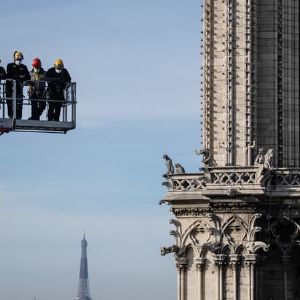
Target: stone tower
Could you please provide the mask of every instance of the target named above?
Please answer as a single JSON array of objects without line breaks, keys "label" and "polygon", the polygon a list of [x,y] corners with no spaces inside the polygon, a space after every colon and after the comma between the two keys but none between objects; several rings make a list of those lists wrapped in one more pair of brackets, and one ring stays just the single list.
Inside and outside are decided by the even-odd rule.
[{"label": "stone tower", "polygon": [[162,255],[174,252],[178,274],[178,300],[300,300],[300,177],[299,40],[299,0],[204,0],[203,5],[203,56],[202,91],[203,117],[202,150],[198,152],[203,156],[203,164],[199,173],[186,173],[180,164],[173,165],[172,160],[164,154],[167,168],[164,185],[169,189],[161,203],[168,203],[175,218],[169,221],[175,228],[169,232],[175,239],[174,245],[161,248]]},{"label": "stone tower", "polygon": [[84,236],[81,242],[81,258],[80,265],[79,280],[77,296],[76,296],[75,300],[92,300],[90,294],[89,285],[88,272],[87,251],[87,242],[84,234]]}]

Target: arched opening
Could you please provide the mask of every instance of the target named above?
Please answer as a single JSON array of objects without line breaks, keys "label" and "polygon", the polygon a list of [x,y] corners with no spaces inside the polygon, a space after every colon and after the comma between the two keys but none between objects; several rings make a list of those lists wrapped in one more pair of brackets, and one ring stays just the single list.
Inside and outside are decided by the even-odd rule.
[{"label": "arched opening", "polygon": [[290,284],[289,291],[290,299],[296,300],[300,300],[300,247],[296,245],[291,253],[291,259],[290,270],[289,274],[290,274],[289,278]]},{"label": "arched opening", "polygon": [[282,253],[276,246],[271,246],[269,251],[266,253],[260,252],[260,259],[259,263],[257,267],[257,287],[258,291],[259,299],[280,300],[284,299],[284,268],[282,260]]}]

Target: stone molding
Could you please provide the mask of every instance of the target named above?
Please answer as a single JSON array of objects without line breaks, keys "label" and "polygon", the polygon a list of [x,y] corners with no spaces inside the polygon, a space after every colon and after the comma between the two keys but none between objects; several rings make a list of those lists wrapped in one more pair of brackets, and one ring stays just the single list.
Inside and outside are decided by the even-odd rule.
[{"label": "stone molding", "polygon": [[230,198],[235,197],[249,195],[255,196],[267,195],[280,196],[287,194],[296,197],[300,197],[300,169],[292,168],[265,169],[260,166],[253,166],[251,167],[220,167],[206,168],[203,173],[188,174],[173,174],[164,177],[168,180],[162,184],[168,187],[168,195],[163,199],[167,202],[178,193],[184,193],[187,197],[189,193],[194,196],[201,195],[209,197],[216,195],[222,195]]}]

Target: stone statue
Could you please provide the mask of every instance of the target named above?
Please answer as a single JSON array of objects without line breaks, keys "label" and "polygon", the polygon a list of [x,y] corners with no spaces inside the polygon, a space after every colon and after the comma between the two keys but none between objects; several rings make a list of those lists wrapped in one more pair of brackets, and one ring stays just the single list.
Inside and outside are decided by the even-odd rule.
[{"label": "stone statue", "polygon": [[185,170],[181,165],[177,163],[176,165],[175,163],[176,173],[177,174],[185,174]]},{"label": "stone statue", "polygon": [[201,152],[200,153],[203,157],[202,161],[205,166],[208,166],[210,162],[211,156],[209,149],[203,149],[199,151]]},{"label": "stone statue", "polygon": [[263,168],[266,169],[272,169],[273,167],[273,163],[274,151],[273,149],[269,149],[264,156],[263,152],[264,150],[265,149],[261,148],[258,150],[258,154],[255,159],[254,165],[263,165]]},{"label": "stone statue", "polygon": [[259,165],[264,164],[264,157],[263,153],[264,149],[262,148],[261,147],[258,151],[258,154],[255,159],[254,164],[255,165]]},{"label": "stone statue", "polygon": [[273,167],[273,163],[274,151],[273,149],[269,149],[265,155],[264,158],[264,168],[267,169],[272,169]]},{"label": "stone statue", "polygon": [[170,158],[167,154],[164,154],[163,157],[164,160],[165,158],[167,170],[166,174],[164,174],[165,176],[174,174],[174,168],[172,160]]},{"label": "stone statue", "polygon": [[255,165],[258,166],[258,169],[255,176],[256,178],[256,182],[266,186],[269,187],[273,184],[274,179],[273,168],[273,163],[274,151],[273,149],[269,149],[266,153],[267,154],[263,155],[263,148],[260,148],[257,156],[255,160]]},{"label": "stone statue", "polygon": [[196,151],[197,156],[198,155],[202,155],[203,159],[202,157],[202,162],[204,166],[204,167],[213,166],[217,166],[216,162],[212,159],[210,150],[208,149],[201,149],[200,151]]}]

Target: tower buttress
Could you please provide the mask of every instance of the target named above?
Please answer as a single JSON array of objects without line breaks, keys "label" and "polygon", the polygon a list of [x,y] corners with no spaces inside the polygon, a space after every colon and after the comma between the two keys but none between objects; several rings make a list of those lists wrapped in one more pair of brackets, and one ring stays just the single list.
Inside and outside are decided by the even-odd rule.
[{"label": "tower buttress", "polygon": [[300,156],[299,137],[300,133],[299,118],[300,114],[299,99],[299,1],[291,0],[205,0],[203,9],[204,13],[204,65],[203,69],[204,75],[203,91],[204,107],[204,147],[210,150],[212,158],[218,166],[253,166],[255,153],[261,148],[274,150],[274,165],[280,167],[300,167]]}]

